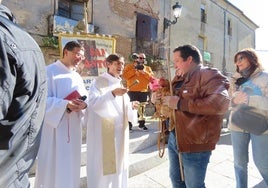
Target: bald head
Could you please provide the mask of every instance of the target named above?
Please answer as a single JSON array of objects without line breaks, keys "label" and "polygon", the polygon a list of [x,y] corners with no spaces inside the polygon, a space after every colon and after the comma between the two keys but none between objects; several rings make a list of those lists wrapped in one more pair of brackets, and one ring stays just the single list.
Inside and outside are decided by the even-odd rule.
[{"label": "bald head", "polygon": [[140,57],[145,59],[146,57],[147,56],[143,53],[139,53],[139,57]]}]

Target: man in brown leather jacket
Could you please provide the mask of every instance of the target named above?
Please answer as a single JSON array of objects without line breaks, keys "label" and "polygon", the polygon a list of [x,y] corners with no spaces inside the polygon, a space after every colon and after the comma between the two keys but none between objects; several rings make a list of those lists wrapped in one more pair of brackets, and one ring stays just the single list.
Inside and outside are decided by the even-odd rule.
[{"label": "man in brown leather jacket", "polygon": [[[205,180],[207,166],[211,155],[211,151],[215,149],[215,145],[219,140],[222,122],[224,115],[228,109],[229,103],[229,98],[228,94],[229,82],[227,78],[220,73],[217,69],[204,67],[201,65],[202,59],[200,52],[195,46],[189,45],[184,45],[176,48],[173,52],[174,66],[176,70],[182,72],[183,82],[179,80],[178,85],[174,77],[173,84],[174,96],[163,97],[164,104],[175,110],[175,116],[176,122],[174,130],[170,132],[170,136],[168,146],[170,165],[170,176],[173,187],[179,188],[181,187],[194,188],[198,187],[201,188],[205,187],[204,179]],[[180,157],[183,167],[180,172],[179,157]],[[180,176],[183,171],[184,176]],[[184,181],[180,178],[184,177]]]}]

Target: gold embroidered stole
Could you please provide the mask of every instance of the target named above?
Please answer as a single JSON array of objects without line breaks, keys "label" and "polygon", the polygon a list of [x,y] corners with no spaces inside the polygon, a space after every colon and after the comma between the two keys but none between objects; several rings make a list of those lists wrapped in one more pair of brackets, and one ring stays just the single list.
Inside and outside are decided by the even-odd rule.
[{"label": "gold embroidered stole", "polygon": [[[103,168],[103,175],[107,175],[116,173],[116,163],[115,142],[115,124],[114,119],[110,118],[102,118],[102,138]],[[101,93],[106,92],[109,87],[108,79],[107,79],[103,77],[98,77],[96,80],[96,85],[99,90]],[[125,131],[127,126],[126,113],[124,102],[124,97],[122,97],[123,101],[123,108],[124,119],[123,117],[124,125],[124,130],[123,137],[125,141]]]},{"label": "gold embroidered stole", "polygon": [[102,118],[102,140],[103,166],[103,175],[113,174],[116,173],[116,163],[115,146],[115,142],[114,137],[115,139],[114,120],[112,119]]}]

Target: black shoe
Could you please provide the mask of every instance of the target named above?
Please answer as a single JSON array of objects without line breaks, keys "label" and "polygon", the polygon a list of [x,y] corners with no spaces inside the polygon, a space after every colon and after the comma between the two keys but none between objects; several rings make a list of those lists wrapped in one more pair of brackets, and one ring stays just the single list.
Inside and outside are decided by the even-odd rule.
[{"label": "black shoe", "polygon": [[148,129],[145,125],[143,126],[139,126],[138,128],[143,131],[145,132],[149,130]]},{"label": "black shoe", "polygon": [[140,120],[138,121],[139,127],[141,127],[145,126],[145,120]]},{"label": "black shoe", "polygon": [[131,122],[128,122],[129,126],[129,131],[130,133],[133,132],[132,128],[133,126]]}]

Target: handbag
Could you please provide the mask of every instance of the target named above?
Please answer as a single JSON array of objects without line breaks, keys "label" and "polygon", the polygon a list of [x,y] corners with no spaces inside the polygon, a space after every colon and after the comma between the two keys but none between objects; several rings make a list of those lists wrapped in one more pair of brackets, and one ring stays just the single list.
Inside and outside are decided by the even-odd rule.
[{"label": "handbag", "polygon": [[259,135],[266,131],[268,128],[268,123],[267,118],[263,115],[257,112],[258,110],[254,107],[253,107],[246,105],[239,105],[236,111],[233,112],[231,118],[231,122],[237,126],[238,127],[250,133],[257,135]]}]

